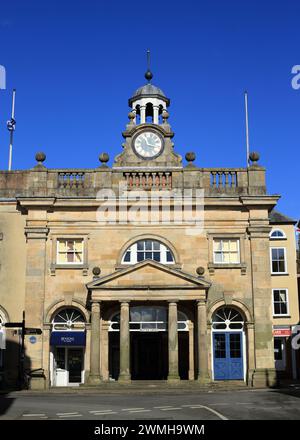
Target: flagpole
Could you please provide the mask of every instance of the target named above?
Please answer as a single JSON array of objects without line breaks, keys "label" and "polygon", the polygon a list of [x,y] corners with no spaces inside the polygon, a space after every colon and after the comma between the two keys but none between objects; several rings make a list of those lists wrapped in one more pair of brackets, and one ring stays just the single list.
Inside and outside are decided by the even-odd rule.
[{"label": "flagpole", "polygon": [[244,94],[245,104],[245,113],[246,131],[246,156],[247,154],[246,160],[247,168],[249,165],[249,134],[248,115],[248,95],[246,90]]},{"label": "flagpole", "polygon": [[12,111],[11,118],[8,122],[7,120],[7,127],[10,133],[9,155],[8,170],[11,171],[12,165],[12,160],[13,140],[13,133],[15,129],[15,126],[16,122],[14,118],[15,114],[15,103],[16,89],[13,89],[12,100]]}]

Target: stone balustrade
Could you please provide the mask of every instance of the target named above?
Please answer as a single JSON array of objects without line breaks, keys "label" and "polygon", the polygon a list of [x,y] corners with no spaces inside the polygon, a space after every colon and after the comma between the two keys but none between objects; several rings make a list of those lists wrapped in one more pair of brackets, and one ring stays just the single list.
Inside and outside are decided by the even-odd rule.
[{"label": "stone balustrade", "polygon": [[235,170],[222,170],[218,171],[211,171],[211,187],[214,188],[219,188],[223,189],[230,188],[235,188],[238,186],[237,177],[237,171]]},{"label": "stone balustrade", "polygon": [[124,189],[124,183],[127,190],[172,190],[188,188],[197,189],[203,189],[206,196],[220,196],[261,195],[266,194],[265,177],[265,168],[255,165],[245,168],[208,168],[186,167],[169,170],[147,170],[131,169],[125,170],[103,167],[92,169],[48,169],[43,166],[38,165],[28,170],[0,171],[0,198],[6,198],[40,196],[95,197],[98,191],[104,189],[112,189],[117,195],[121,187]]},{"label": "stone balustrade", "polygon": [[84,172],[69,172],[61,171],[63,172],[58,172],[58,187],[61,188],[61,187],[66,188],[70,188],[74,187],[79,188],[84,186],[85,174]]},{"label": "stone balustrade", "polygon": [[172,172],[125,172],[124,176],[126,180],[127,189],[138,189],[151,190],[155,189],[168,190],[172,188]]}]

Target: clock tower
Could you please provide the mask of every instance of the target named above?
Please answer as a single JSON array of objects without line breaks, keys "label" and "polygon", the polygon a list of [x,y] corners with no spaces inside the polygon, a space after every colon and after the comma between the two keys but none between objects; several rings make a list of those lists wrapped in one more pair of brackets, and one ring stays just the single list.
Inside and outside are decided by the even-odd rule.
[{"label": "clock tower", "polygon": [[168,121],[169,116],[168,109],[170,101],[161,89],[151,83],[153,76],[152,72],[148,69],[145,75],[147,83],[141,87],[137,89],[133,95],[129,100],[129,105],[132,109],[128,115],[129,121],[123,134],[125,141],[122,145],[124,151],[116,157],[113,168],[136,168],[143,169],[153,167],[160,169],[171,168],[182,168],[182,159],[180,155],[174,153],[173,149],[174,145],[172,139],[174,135]]}]

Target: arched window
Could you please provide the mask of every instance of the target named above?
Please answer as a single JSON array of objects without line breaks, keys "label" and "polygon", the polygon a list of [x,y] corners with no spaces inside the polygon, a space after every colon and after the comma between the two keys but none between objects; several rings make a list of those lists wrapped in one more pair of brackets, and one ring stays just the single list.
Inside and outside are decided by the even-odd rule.
[{"label": "arched window", "polygon": [[213,329],[216,330],[230,331],[231,330],[239,330],[243,329],[244,324],[244,320],[240,312],[233,308],[229,307],[222,307],[215,312],[212,319]]},{"label": "arched window", "polygon": [[136,123],[137,125],[140,124],[140,105],[138,105],[135,107],[136,115]]},{"label": "arched window", "polygon": [[54,317],[52,322],[53,326],[53,330],[57,331],[58,330],[64,330],[62,331],[71,330],[71,331],[78,330],[82,330],[85,326],[85,319],[81,312],[74,308],[65,308],[56,313]]},{"label": "arched window", "polygon": [[154,117],[153,110],[153,104],[151,103],[147,103],[146,106],[146,122],[149,123],[153,123],[153,115]]},{"label": "arched window", "polygon": [[279,229],[275,229],[271,231],[270,235],[270,239],[285,239],[286,237],[285,233],[281,230]]},{"label": "arched window", "polygon": [[154,240],[149,240],[141,240],[135,243],[128,248],[124,254],[122,260],[122,264],[135,264],[139,262],[143,261],[147,259],[153,260],[165,264],[174,264],[174,257],[170,249],[165,245],[158,241]]}]

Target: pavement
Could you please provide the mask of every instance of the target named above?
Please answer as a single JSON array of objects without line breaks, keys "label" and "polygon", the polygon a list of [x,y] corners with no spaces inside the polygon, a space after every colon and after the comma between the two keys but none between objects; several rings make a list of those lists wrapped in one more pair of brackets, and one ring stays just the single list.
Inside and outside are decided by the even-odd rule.
[{"label": "pavement", "polygon": [[11,392],[0,395],[0,420],[119,420],[252,420],[300,420],[300,385],[291,385],[285,388],[277,389],[247,389],[216,390],[208,389],[204,390],[164,389],[153,389],[146,392],[132,389],[130,393],[118,388],[114,393],[104,390],[80,389],[56,392],[48,391],[25,391]]}]

